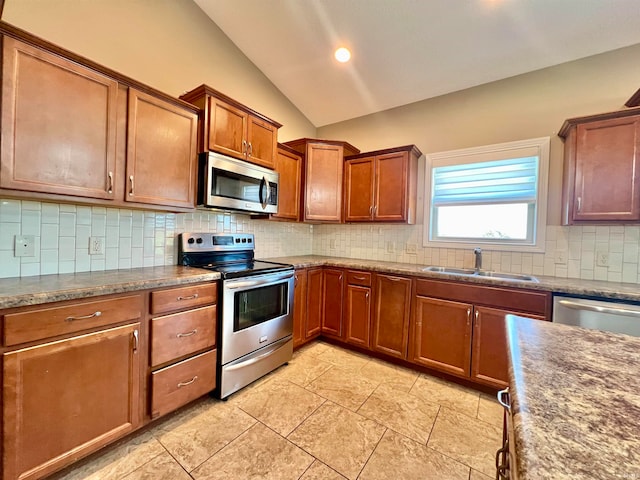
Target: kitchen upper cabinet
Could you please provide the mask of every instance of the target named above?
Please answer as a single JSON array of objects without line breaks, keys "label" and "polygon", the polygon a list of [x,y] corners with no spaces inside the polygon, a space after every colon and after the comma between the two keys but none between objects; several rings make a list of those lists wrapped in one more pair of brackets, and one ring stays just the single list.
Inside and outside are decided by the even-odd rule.
[{"label": "kitchen upper cabinet", "polygon": [[640,218],[640,107],[606,114],[570,119],[565,122],[559,134],[565,141],[565,154],[562,219],[564,224],[570,224],[588,222],[638,222]]},{"label": "kitchen upper cabinet", "polygon": [[409,361],[496,388],[502,388],[508,384],[507,353],[505,318],[509,313],[545,321],[550,316],[551,298],[550,293],[433,280],[417,279],[410,335]]},{"label": "kitchen upper cabinet", "polygon": [[305,337],[308,339],[317,336],[321,333],[322,325],[324,293],[323,268],[312,268],[307,271],[307,301],[306,314]]},{"label": "kitchen upper cabinet", "polygon": [[297,347],[305,343],[306,337],[306,327],[307,297],[307,269],[296,269],[294,275],[294,294],[293,317],[293,337],[294,347]]},{"label": "kitchen upper cabinet", "polygon": [[114,183],[120,174],[116,161],[116,135],[118,82],[98,72],[56,55],[4,35],[3,40],[2,79],[2,128],[0,150],[0,188],[110,200],[114,198]]},{"label": "kitchen upper cabinet", "polygon": [[374,300],[372,349],[396,358],[407,359],[407,352],[410,308],[411,292],[411,279],[392,275],[374,274]]},{"label": "kitchen upper cabinet", "polygon": [[130,88],[128,107],[127,163],[126,171],[127,187],[124,200],[141,203],[179,207],[195,207],[197,116],[193,111]]},{"label": "kitchen upper cabinet", "polygon": [[201,86],[179,97],[201,108],[199,152],[214,151],[250,162],[271,169],[275,167],[277,152],[277,131],[282,125],[274,121],[217,91],[205,85]]},{"label": "kitchen upper cabinet", "polygon": [[135,323],[24,348],[3,354],[3,478],[7,480],[40,478],[56,470],[134,430],[140,421],[138,405],[140,394],[139,374],[140,362],[138,343],[140,323]]},{"label": "kitchen upper cabinet", "polygon": [[349,270],[347,273],[347,282],[345,291],[344,312],[344,323],[345,327],[344,338],[346,342],[366,349],[370,349],[371,307],[372,291],[371,287],[372,281],[372,274],[368,272],[355,271]]},{"label": "kitchen upper cabinet", "polygon": [[422,154],[414,145],[366,153],[346,158],[344,169],[345,173],[344,184],[345,222],[371,221],[386,222],[398,222],[410,224],[415,223],[417,203],[417,182],[418,160]]},{"label": "kitchen upper cabinet", "polygon": [[302,178],[303,156],[285,145],[278,144],[277,155],[275,165],[275,169],[279,176],[278,203],[278,213],[271,215],[272,219],[295,221],[301,220],[301,208]]},{"label": "kitchen upper cabinet", "polygon": [[307,222],[317,222],[340,223],[342,219],[342,191],[344,155],[359,154],[359,150],[345,142],[316,140],[304,138],[284,143],[305,156],[303,218]]},{"label": "kitchen upper cabinet", "polygon": [[342,315],[344,276],[343,271],[338,269],[324,269],[323,274],[323,299],[322,334],[340,338],[342,337]]}]

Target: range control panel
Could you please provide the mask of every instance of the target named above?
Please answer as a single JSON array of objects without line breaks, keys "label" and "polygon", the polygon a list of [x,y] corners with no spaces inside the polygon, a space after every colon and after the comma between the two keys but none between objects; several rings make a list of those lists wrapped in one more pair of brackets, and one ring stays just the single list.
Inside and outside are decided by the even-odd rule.
[{"label": "range control panel", "polygon": [[186,232],[179,235],[179,248],[180,252],[205,252],[228,251],[253,250],[255,249],[253,234],[237,233],[198,233]]}]

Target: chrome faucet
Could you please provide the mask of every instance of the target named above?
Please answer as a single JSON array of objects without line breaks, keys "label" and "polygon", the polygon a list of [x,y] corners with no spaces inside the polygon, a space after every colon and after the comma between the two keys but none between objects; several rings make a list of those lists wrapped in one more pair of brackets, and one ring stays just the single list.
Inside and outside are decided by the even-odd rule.
[{"label": "chrome faucet", "polygon": [[477,247],[473,250],[473,252],[475,256],[475,267],[474,267],[476,272],[479,272],[482,267],[482,252],[481,248]]}]

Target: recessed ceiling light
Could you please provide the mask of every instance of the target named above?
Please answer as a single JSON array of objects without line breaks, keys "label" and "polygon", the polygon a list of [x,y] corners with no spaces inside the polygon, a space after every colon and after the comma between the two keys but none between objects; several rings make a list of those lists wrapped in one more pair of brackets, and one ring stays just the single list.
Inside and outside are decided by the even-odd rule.
[{"label": "recessed ceiling light", "polygon": [[340,47],[335,51],[334,55],[336,59],[338,62],[345,63],[349,61],[351,57],[351,53],[348,49],[344,47]]}]

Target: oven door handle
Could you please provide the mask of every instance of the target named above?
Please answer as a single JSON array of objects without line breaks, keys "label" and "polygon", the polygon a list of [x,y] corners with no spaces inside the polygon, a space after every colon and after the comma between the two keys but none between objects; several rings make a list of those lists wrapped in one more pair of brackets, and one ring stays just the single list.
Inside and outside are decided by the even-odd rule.
[{"label": "oven door handle", "polygon": [[265,358],[271,355],[278,350],[284,347],[291,339],[290,336],[276,342],[269,347],[262,347],[264,348],[268,348],[268,350],[260,354],[239,363],[234,364],[226,366],[225,369],[227,371],[231,371],[244,368],[251,365],[256,363]]},{"label": "oven door handle", "polygon": [[223,286],[226,289],[234,290],[244,288],[248,288],[278,283],[288,279],[293,278],[295,272],[291,271],[283,274],[271,275],[263,279],[252,278],[236,280],[231,280],[224,282]]}]

